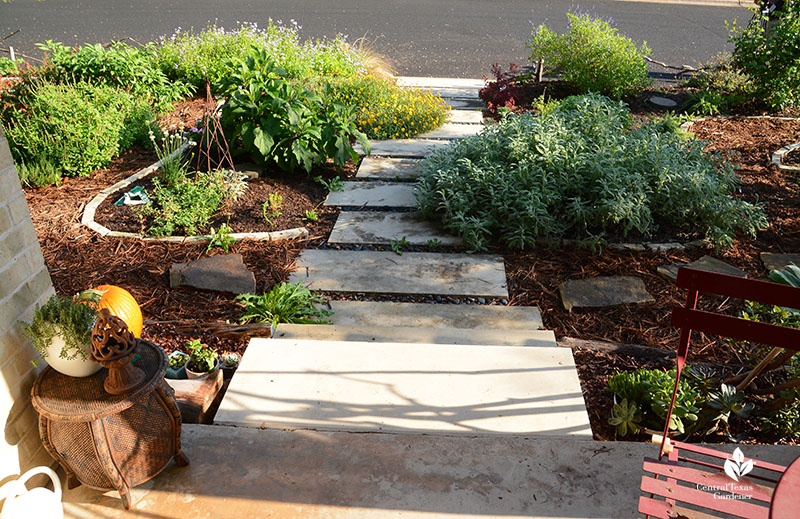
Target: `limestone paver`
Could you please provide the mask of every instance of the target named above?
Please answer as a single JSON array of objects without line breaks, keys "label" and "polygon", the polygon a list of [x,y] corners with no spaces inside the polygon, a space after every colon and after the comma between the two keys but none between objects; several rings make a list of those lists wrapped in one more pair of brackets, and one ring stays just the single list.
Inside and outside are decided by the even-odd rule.
[{"label": "limestone paver", "polygon": [[343,182],[343,191],[331,191],[324,203],[325,206],[385,207],[404,208],[416,207],[416,200],[413,192],[414,188],[413,184],[407,183],[377,182],[349,182]]},{"label": "limestone paver", "polygon": [[351,244],[390,244],[395,240],[399,241],[403,239],[410,245],[428,245],[431,240],[438,240],[441,246],[462,246],[462,240],[443,231],[435,224],[422,219],[418,212],[371,212],[350,211],[340,213],[327,242],[334,244],[342,243]]},{"label": "limestone paver", "polygon": [[485,108],[485,104],[481,100],[477,99],[463,98],[451,98],[447,99],[447,103],[453,108],[460,109],[481,109]]},{"label": "limestone paver", "polygon": [[457,78],[429,77],[401,76],[397,78],[397,85],[402,86],[407,86],[427,88],[458,88],[479,90],[485,86],[485,82],[481,79]]},{"label": "limestone paver", "polygon": [[372,324],[384,327],[427,328],[455,328],[499,330],[536,330],[543,327],[541,313],[537,307],[488,305],[435,304],[361,301],[331,301],[327,304],[334,313],[329,318],[335,325],[365,325]]},{"label": "limestone paver", "polygon": [[625,304],[654,302],[654,298],[648,293],[644,284],[640,278],[631,276],[603,276],[592,278],[567,281],[558,286],[564,307],[570,312],[573,308],[597,308],[624,305]]},{"label": "limestone paver", "polygon": [[425,90],[429,90],[441,96],[445,101],[449,101],[451,99],[479,99],[479,89],[475,88],[441,87],[419,87]]},{"label": "limestone paver", "polygon": [[483,124],[483,113],[479,110],[464,110],[454,109],[449,112],[448,119],[449,123],[466,124]]},{"label": "limestone paver", "polygon": [[[376,156],[423,158],[430,155],[432,151],[446,147],[450,145],[449,141],[437,139],[399,139],[395,140],[370,141],[371,147],[370,154]],[[364,151],[358,143],[353,147],[357,153],[363,155]]]},{"label": "limestone paver", "polygon": [[444,139],[449,140],[462,138],[479,134],[483,127],[481,125],[467,124],[458,124],[448,123],[437,129],[419,136],[419,138],[436,139]]},{"label": "limestone paver", "polygon": [[510,330],[481,328],[477,329],[445,328],[384,327],[374,324],[358,326],[280,324],[273,335],[272,339],[299,339],[333,341],[347,341],[381,343],[448,344],[541,347],[557,347],[554,332],[550,330]]},{"label": "limestone paver", "polygon": [[762,262],[767,270],[780,270],[791,264],[794,264],[800,267],[800,253],[776,253],[762,252],[760,255]]},{"label": "limestone paver", "polygon": [[673,282],[677,281],[678,270],[683,266],[696,269],[706,271],[724,274],[740,277],[748,277],[745,272],[721,260],[706,255],[688,264],[676,264],[657,267],[657,273],[664,278]]},{"label": "limestone paver", "polygon": [[[182,445],[192,464],[181,468],[171,466],[148,483],[132,488],[134,506],[128,511],[121,506],[116,492],[104,493],[82,485],[70,490],[64,487],[65,519],[173,519],[196,518],[233,519],[299,518],[310,519],[545,519],[570,518],[599,519],[636,519],[643,458],[657,456],[658,446],[641,442],[588,441],[576,438],[475,437],[398,434],[362,434],[267,430],[206,425],[183,424]],[[714,448],[730,453],[738,446],[747,458],[785,464],[800,454],[796,446],[715,444]]]},{"label": "limestone paver", "polygon": [[369,180],[385,180],[389,181],[406,180],[413,180],[420,174],[420,159],[404,158],[384,158],[366,157],[361,161],[355,178]]},{"label": "limestone paver", "polygon": [[312,290],[358,293],[440,295],[508,298],[503,257],[494,255],[420,253],[405,252],[401,256],[389,251],[356,251],[307,249],[302,252],[290,277],[290,283],[301,282]]},{"label": "limestone paver", "polygon": [[266,428],[296,428],[322,430],[371,432],[388,431],[478,435],[509,434],[591,437],[591,430],[571,350],[563,348],[537,348],[498,346],[381,343],[379,349],[375,343],[252,339],[216,415],[215,423]]}]

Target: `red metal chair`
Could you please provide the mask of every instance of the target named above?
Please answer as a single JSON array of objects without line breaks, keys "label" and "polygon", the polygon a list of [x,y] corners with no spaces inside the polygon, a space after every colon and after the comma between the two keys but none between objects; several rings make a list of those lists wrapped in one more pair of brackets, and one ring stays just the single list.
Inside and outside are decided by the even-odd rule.
[{"label": "red metal chair", "polygon": [[[732,460],[732,454],[668,439],[669,426],[682,370],[686,361],[692,330],[796,351],[800,349],[800,330],[782,327],[696,309],[700,293],[750,300],[772,305],[800,308],[800,288],[685,268],[680,268],[676,286],[689,290],[685,308],[673,308],[671,324],[681,329],[677,358],[676,382],[668,412],[663,436],[653,435],[653,442],[661,444],[658,459],[645,458],[643,469],[646,474],[642,477],[641,490],[648,495],[640,497],[638,511],[646,517],[663,519],[736,517],[749,519],[777,517],[770,514],[770,505],[774,489],[788,467],[759,461],[754,462],[756,470],[735,481],[725,473],[724,464],[727,460],[739,467],[742,459]],[[793,512],[800,518],[800,500]]]}]

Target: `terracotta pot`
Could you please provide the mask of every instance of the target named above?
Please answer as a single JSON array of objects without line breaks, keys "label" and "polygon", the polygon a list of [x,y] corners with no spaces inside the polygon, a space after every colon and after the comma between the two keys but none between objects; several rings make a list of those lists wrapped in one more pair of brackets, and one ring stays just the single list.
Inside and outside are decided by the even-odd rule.
[{"label": "terracotta pot", "polygon": [[219,360],[218,358],[214,367],[211,371],[207,372],[196,372],[191,370],[189,366],[189,362],[185,365],[186,369],[185,368],[186,374],[188,379],[202,379],[207,378],[211,375],[215,374],[219,368],[220,364],[219,365]]}]

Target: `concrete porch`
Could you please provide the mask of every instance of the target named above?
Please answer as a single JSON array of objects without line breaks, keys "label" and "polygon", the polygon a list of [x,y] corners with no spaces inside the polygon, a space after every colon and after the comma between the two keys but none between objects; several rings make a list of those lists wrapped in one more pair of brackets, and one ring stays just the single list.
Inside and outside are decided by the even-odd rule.
[{"label": "concrete porch", "polygon": [[[656,445],[625,442],[600,442],[576,439],[483,436],[473,437],[436,435],[264,430],[223,426],[186,425],[183,432],[183,448],[192,463],[187,468],[169,467],[152,481],[133,490],[134,508],[125,512],[115,492],[103,493],[82,487],[65,492],[65,516],[71,519],[274,518],[345,519],[462,517],[467,518],[635,518],[643,457],[656,454]],[[787,464],[800,454],[797,447],[743,445],[745,457]],[[731,452],[735,445],[718,447]]]}]

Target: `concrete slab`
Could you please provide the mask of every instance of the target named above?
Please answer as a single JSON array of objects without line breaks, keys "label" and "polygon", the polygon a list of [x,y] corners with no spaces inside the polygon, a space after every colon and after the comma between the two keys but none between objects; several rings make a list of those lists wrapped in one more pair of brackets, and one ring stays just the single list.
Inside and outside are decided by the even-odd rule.
[{"label": "concrete slab", "polygon": [[503,258],[495,255],[418,253],[406,252],[401,256],[389,251],[348,251],[307,249],[302,252],[290,277],[290,283],[301,282],[312,290],[356,293],[441,295],[508,298]]},{"label": "concrete slab", "polygon": [[[446,140],[429,139],[399,139],[393,140],[370,141],[371,153],[372,156],[404,157],[419,158],[423,158],[429,155],[435,150],[447,147],[451,144]],[[364,155],[364,151],[358,143],[353,147],[358,154]]]},{"label": "concrete slab", "polygon": [[800,266],[800,253],[776,253],[762,252],[760,255],[762,262],[767,270],[778,270],[785,269],[788,265],[793,264]]},{"label": "concrete slab", "polygon": [[571,350],[562,348],[528,348],[497,346],[381,343],[324,341],[252,339],[219,407],[214,423],[265,428],[376,432],[413,432],[478,435],[495,434],[591,437],[591,430]]},{"label": "concrete slab", "polygon": [[429,88],[446,88],[479,89],[484,87],[485,83],[483,79],[455,78],[425,77],[400,76],[395,79],[398,86],[426,87]]},{"label": "concrete slab", "polygon": [[325,206],[385,207],[405,208],[416,207],[416,199],[413,192],[415,185],[408,183],[378,182],[363,182],[345,181],[343,185],[343,191],[331,191],[324,203]]},{"label": "concrete slab", "polygon": [[468,124],[458,124],[448,123],[433,131],[420,135],[419,138],[430,139],[443,139],[448,140],[457,139],[479,134],[483,127],[482,125]]},{"label": "concrete slab", "polygon": [[340,213],[328,240],[332,244],[342,243],[351,244],[391,244],[393,240],[400,240],[404,238],[409,245],[427,245],[430,240],[439,240],[441,246],[459,246],[463,244],[462,240],[443,231],[435,223],[423,220],[417,212],[405,212],[401,213],[348,211]]},{"label": "concrete slab", "polygon": [[373,324],[384,327],[492,329],[497,330],[536,330],[543,327],[541,313],[537,307],[485,305],[434,304],[357,301],[331,301],[327,304],[334,313],[330,318],[335,325],[364,325]]},{"label": "concrete slab", "polygon": [[344,341],[382,343],[449,344],[493,346],[542,347],[557,347],[554,332],[550,330],[518,330],[486,329],[391,327],[385,327],[372,325],[354,326],[328,325],[300,325],[280,324],[272,339],[298,339],[332,341]]},{"label": "concrete slab", "polygon": [[449,98],[445,100],[452,108],[457,109],[482,109],[487,106],[479,99],[459,98]]},{"label": "concrete slab", "polygon": [[564,308],[570,311],[574,308],[597,308],[617,306],[627,304],[653,302],[654,298],[648,293],[644,284],[640,278],[629,276],[603,276],[592,278],[566,281],[559,286],[559,290]]},{"label": "concrete slab", "polygon": [[420,174],[420,159],[400,158],[381,158],[365,157],[360,164],[356,176],[357,179],[372,180],[385,180],[389,181],[408,180],[414,180]]},{"label": "concrete slab", "polygon": [[[657,446],[638,442],[601,442],[564,438],[476,437],[446,437],[434,435],[329,433],[306,431],[293,432],[203,425],[184,425],[182,432],[183,447],[192,463],[184,468],[171,466],[153,480],[132,489],[134,507],[124,511],[116,492],[105,493],[82,486],[70,490],[64,487],[64,506],[66,519],[179,519],[194,518],[237,519],[435,519],[450,518],[493,519],[546,518],[635,519],[644,456],[657,456]],[[746,457],[786,465],[800,454],[800,449],[792,446],[739,445]],[[731,453],[736,445],[716,445],[717,449]]]},{"label": "concrete slab", "polygon": [[483,124],[483,113],[479,110],[464,110],[454,109],[449,112],[448,120],[450,123],[463,124]]}]

